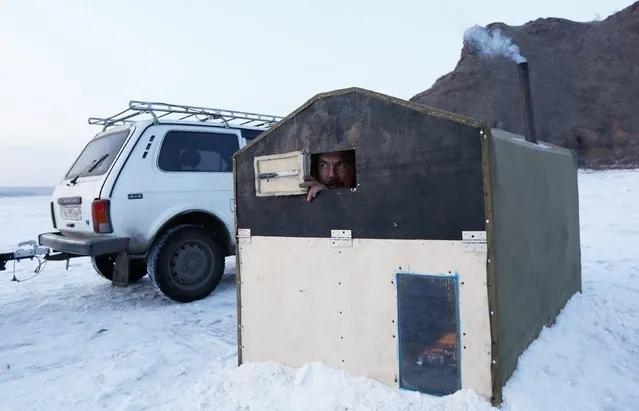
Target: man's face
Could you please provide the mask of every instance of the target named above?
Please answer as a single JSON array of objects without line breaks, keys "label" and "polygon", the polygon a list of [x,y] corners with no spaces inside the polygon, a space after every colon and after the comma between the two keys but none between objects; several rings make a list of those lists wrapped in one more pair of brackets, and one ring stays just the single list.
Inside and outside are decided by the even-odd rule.
[{"label": "man's face", "polygon": [[353,160],[348,154],[341,152],[334,153],[328,153],[320,154],[318,158],[318,181],[330,188],[354,188],[355,176],[355,172]]}]

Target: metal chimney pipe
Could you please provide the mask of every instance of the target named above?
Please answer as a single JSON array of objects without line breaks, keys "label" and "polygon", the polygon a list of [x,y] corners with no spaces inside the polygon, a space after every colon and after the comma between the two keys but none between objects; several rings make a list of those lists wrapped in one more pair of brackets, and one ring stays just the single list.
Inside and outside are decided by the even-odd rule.
[{"label": "metal chimney pipe", "polygon": [[533,108],[531,96],[528,63],[526,62],[517,63],[518,68],[520,89],[522,100],[522,107],[525,129],[525,137],[526,141],[537,144],[536,132],[533,114]]}]

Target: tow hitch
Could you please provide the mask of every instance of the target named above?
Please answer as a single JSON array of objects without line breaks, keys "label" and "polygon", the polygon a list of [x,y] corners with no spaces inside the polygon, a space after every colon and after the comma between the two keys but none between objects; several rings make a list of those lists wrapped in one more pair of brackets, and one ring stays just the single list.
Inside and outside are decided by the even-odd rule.
[{"label": "tow hitch", "polygon": [[14,251],[10,252],[0,253],[0,271],[6,270],[6,263],[10,261],[18,262],[22,260],[33,260],[35,257],[40,263],[36,269],[38,273],[44,266],[43,261],[67,261],[67,269],[69,259],[73,257],[67,253],[57,253],[53,254],[50,248],[39,246],[35,240],[31,240],[29,241],[18,243],[18,248]]}]

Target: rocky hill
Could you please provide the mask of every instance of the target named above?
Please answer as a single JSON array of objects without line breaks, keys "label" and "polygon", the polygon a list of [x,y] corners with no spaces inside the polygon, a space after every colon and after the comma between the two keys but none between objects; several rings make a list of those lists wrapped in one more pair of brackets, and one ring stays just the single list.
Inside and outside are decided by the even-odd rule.
[{"label": "rocky hill", "polygon": [[522,26],[511,26],[501,23],[493,23],[485,28],[473,27],[466,32],[459,62],[452,72],[438,79],[430,89],[414,96],[411,100],[423,104],[437,107],[482,120],[492,126],[524,135],[524,124],[519,86],[517,62],[526,58],[530,72],[530,84],[537,138],[577,150],[582,168],[616,168],[639,167],[639,1],[604,20],[581,23],[558,18],[545,18],[532,21]]}]

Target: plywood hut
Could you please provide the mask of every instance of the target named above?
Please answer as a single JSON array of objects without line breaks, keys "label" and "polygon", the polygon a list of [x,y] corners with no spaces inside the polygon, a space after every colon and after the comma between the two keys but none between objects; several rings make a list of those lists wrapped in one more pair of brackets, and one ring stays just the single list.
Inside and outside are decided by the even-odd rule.
[{"label": "plywood hut", "polygon": [[[546,325],[550,325],[570,297],[581,288],[581,277],[576,163],[571,151],[545,144],[536,144],[468,118],[358,88],[350,88],[317,95],[237,153],[234,158],[237,239],[238,329],[239,363],[273,361],[296,367],[315,361],[397,387],[443,396],[461,389],[473,389],[498,405],[503,386],[516,367],[519,356]],[[300,177],[313,169],[314,154],[354,149],[356,170],[356,188],[324,190],[310,203],[299,186]]]}]

